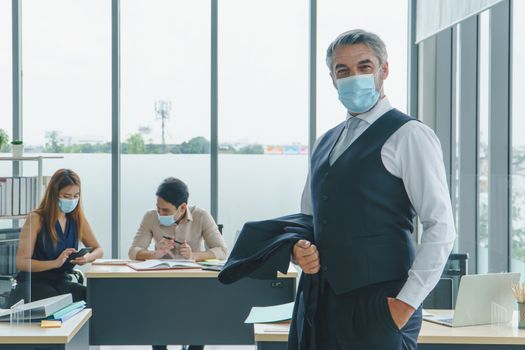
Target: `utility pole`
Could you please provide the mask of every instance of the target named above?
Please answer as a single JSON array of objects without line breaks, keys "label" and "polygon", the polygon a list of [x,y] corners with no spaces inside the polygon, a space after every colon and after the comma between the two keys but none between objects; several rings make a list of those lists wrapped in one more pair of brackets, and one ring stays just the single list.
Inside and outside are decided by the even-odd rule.
[{"label": "utility pole", "polygon": [[154,106],[157,120],[161,119],[162,141],[162,153],[166,153],[165,130],[165,124],[168,119],[170,119],[171,103],[171,101],[161,100],[157,100],[159,101],[155,101],[155,105]]}]

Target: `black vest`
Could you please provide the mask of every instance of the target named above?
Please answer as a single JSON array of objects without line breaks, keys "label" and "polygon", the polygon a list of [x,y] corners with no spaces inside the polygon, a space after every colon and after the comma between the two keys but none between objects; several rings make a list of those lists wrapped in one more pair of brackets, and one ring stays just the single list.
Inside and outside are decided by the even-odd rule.
[{"label": "black vest", "polygon": [[393,109],[379,118],[347,148],[331,167],[329,163],[329,155],[344,128],[344,122],[330,130],[320,139],[311,161],[311,186],[313,209],[315,242],[319,249],[322,273],[337,295],[371,284],[398,279],[406,279],[415,255],[415,249],[411,236],[415,211],[405,190],[403,181],[389,173],[382,163],[381,149],[388,138],[405,123],[415,119]]}]

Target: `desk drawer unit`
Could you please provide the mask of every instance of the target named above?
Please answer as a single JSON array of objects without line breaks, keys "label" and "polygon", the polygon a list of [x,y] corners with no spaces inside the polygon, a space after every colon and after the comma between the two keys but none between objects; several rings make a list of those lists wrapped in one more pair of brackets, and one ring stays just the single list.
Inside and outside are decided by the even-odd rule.
[{"label": "desk drawer unit", "polygon": [[88,277],[88,303],[93,312],[90,324],[90,345],[137,345],[160,344],[198,344],[221,345],[254,344],[253,325],[243,323],[252,306],[267,306],[291,302],[295,297],[295,278],[280,278],[273,280],[257,280],[247,278],[230,285],[223,285],[215,278],[92,278]]}]

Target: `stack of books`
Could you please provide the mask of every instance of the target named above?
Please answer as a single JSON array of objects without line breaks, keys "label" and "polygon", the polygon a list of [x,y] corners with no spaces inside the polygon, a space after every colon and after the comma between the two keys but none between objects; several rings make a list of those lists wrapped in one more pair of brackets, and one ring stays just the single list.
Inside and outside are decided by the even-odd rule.
[{"label": "stack of books", "polygon": [[86,306],[86,302],[82,300],[82,301],[75,302],[57,311],[45,319],[41,320],[41,328],[52,328],[59,327],[66,321],[83,310]]},{"label": "stack of books", "polygon": [[66,321],[81,311],[86,307],[85,301],[73,302],[72,295],[68,293],[32,302],[8,309],[0,309],[0,321],[9,321],[12,319],[16,318],[20,321],[40,321],[42,327],[60,327],[62,323]]}]

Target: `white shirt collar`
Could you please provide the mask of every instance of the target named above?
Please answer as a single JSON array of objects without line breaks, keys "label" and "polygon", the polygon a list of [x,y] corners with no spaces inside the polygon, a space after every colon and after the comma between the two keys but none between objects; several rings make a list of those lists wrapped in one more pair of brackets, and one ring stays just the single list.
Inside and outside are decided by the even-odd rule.
[{"label": "white shirt collar", "polygon": [[[364,121],[370,125],[372,124],[384,114],[392,109],[392,107],[387,97],[385,96],[377,102],[377,104],[370,110],[364,113],[355,116],[363,121]],[[348,122],[353,116],[347,111],[346,121]]]}]

